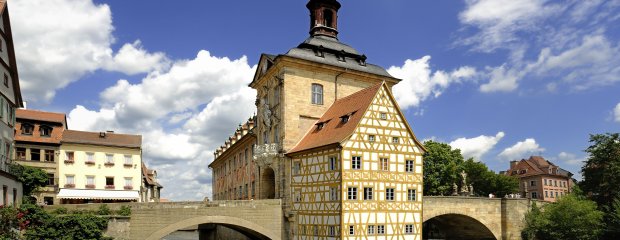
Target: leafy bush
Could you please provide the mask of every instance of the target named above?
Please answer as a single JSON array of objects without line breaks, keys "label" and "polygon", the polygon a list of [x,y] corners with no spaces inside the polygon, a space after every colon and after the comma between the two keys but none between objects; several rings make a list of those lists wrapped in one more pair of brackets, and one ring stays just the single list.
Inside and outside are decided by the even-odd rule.
[{"label": "leafy bush", "polygon": [[58,208],[52,211],[53,214],[64,215],[64,214],[68,214],[68,212],[67,208],[61,207]]},{"label": "leafy bush", "polygon": [[18,214],[18,210],[10,206],[0,206],[0,239],[18,239],[17,230],[19,226],[19,221],[17,216]]},{"label": "leafy bush", "polygon": [[530,212],[525,215],[526,226],[522,233],[522,239],[528,239],[548,240],[555,239],[598,239],[603,232],[604,225],[603,220],[603,213],[597,209],[596,203],[578,196],[573,193],[560,198],[558,202],[549,204],[540,209],[534,204]]},{"label": "leafy bush", "polygon": [[100,215],[104,216],[111,215],[111,211],[112,212],[108,206],[104,204],[102,205],[100,205],[99,210],[98,208],[97,214]]},{"label": "leafy bush", "polygon": [[128,206],[121,206],[121,207],[117,212],[118,215],[125,216],[130,216],[131,214],[131,208]]}]

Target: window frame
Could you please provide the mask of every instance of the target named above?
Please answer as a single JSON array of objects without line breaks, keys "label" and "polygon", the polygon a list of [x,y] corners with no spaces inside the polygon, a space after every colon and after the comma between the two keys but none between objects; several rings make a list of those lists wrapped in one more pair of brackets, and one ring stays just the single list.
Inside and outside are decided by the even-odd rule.
[{"label": "window frame", "polygon": [[347,200],[358,200],[357,187],[348,187],[347,190]]},{"label": "window frame", "polygon": [[415,171],[415,161],[413,160],[405,160],[405,172],[410,173],[414,173]]},{"label": "window frame", "polygon": [[311,103],[315,105],[323,105],[324,103],[324,89],[323,85],[315,83],[312,83],[311,86]]},{"label": "window frame", "polygon": [[385,200],[388,201],[395,201],[396,197],[395,199],[395,188],[386,188],[385,193]]},{"label": "window frame", "polygon": [[408,189],[407,194],[407,200],[409,201],[413,201],[415,202],[417,198],[417,193],[416,189]]},{"label": "window frame", "polygon": [[389,158],[379,158],[381,169],[383,171],[389,171],[390,169],[389,162]]},{"label": "window frame", "polygon": [[363,190],[364,188],[363,196],[363,200],[368,201],[372,201],[374,196],[373,188],[371,187],[364,187]]},{"label": "window frame", "polygon": [[352,156],[351,159],[351,169],[354,170],[361,170],[362,168],[362,157],[360,156]]}]

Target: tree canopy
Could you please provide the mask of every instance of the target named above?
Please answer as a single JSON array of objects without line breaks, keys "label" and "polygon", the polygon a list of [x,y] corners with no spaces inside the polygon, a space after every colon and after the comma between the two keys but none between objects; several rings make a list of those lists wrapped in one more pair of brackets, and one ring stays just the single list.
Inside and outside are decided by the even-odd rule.
[{"label": "tree canopy", "polygon": [[590,143],[593,144],[586,149],[589,156],[585,164],[582,168],[583,181],[579,184],[583,191],[591,197],[600,206],[610,206],[616,198],[620,197],[620,133],[597,134],[590,135]]},{"label": "tree canopy", "polygon": [[526,215],[525,218],[526,225],[522,233],[523,239],[554,240],[557,239],[581,239],[585,240],[592,239],[599,239],[604,230],[603,216],[603,212],[599,211],[595,202],[586,199],[575,194],[570,194],[562,197],[555,203],[551,203],[544,206],[540,210],[534,202],[532,208]]},{"label": "tree canopy", "polygon": [[47,173],[43,170],[39,168],[28,166],[21,165],[17,164],[13,164],[11,167],[11,171],[18,179],[18,180],[22,182],[23,186],[23,196],[29,196],[40,187],[47,185],[48,181],[48,177]]},{"label": "tree canopy", "polygon": [[491,193],[498,196],[502,196],[519,191],[518,179],[493,172],[484,163],[475,161],[471,158],[465,161],[459,149],[453,149],[449,144],[432,141],[426,141],[424,144],[428,151],[424,157],[424,195],[451,195],[453,192],[453,185],[456,184],[461,187],[462,178],[459,174],[464,170],[467,174],[466,185],[473,185],[475,195],[485,196]]},{"label": "tree canopy", "polygon": [[424,157],[423,165],[424,165],[423,173],[424,181],[424,195],[451,195],[454,183],[458,183],[458,173],[463,162],[463,158],[459,149],[452,149],[449,144],[432,141],[427,141],[423,144],[428,151]]}]

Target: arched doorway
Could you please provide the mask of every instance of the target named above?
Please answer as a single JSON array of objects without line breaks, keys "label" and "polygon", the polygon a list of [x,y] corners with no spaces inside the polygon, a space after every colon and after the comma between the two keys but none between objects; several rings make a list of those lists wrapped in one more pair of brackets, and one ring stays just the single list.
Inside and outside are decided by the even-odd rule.
[{"label": "arched doorway", "polygon": [[260,187],[261,199],[275,199],[275,173],[272,168],[268,167],[266,167],[262,169],[262,170],[260,178]]},{"label": "arched doorway", "polygon": [[459,214],[446,214],[444,215],[437,216],[428,220],[423,223],[423,239],[434,239],[457,240],[465,239],[482,240],[494,240],[496,239],[492,232],[481,222],[471,217]]}]

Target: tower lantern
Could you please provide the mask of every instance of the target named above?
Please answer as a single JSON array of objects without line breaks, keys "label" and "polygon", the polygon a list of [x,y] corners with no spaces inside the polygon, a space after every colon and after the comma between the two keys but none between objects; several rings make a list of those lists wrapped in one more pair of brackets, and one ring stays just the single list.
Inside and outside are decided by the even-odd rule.
[{"label": "tower lantern", "polygon": [[337,25],[338,21],[338,11],[342,5],[336,0],[310,0],[306,6],[310,11],[311,20],[310,25],[310,35],[313,36],[321,35],[326,36],[337,38],[338,33],[338,29]]}]

